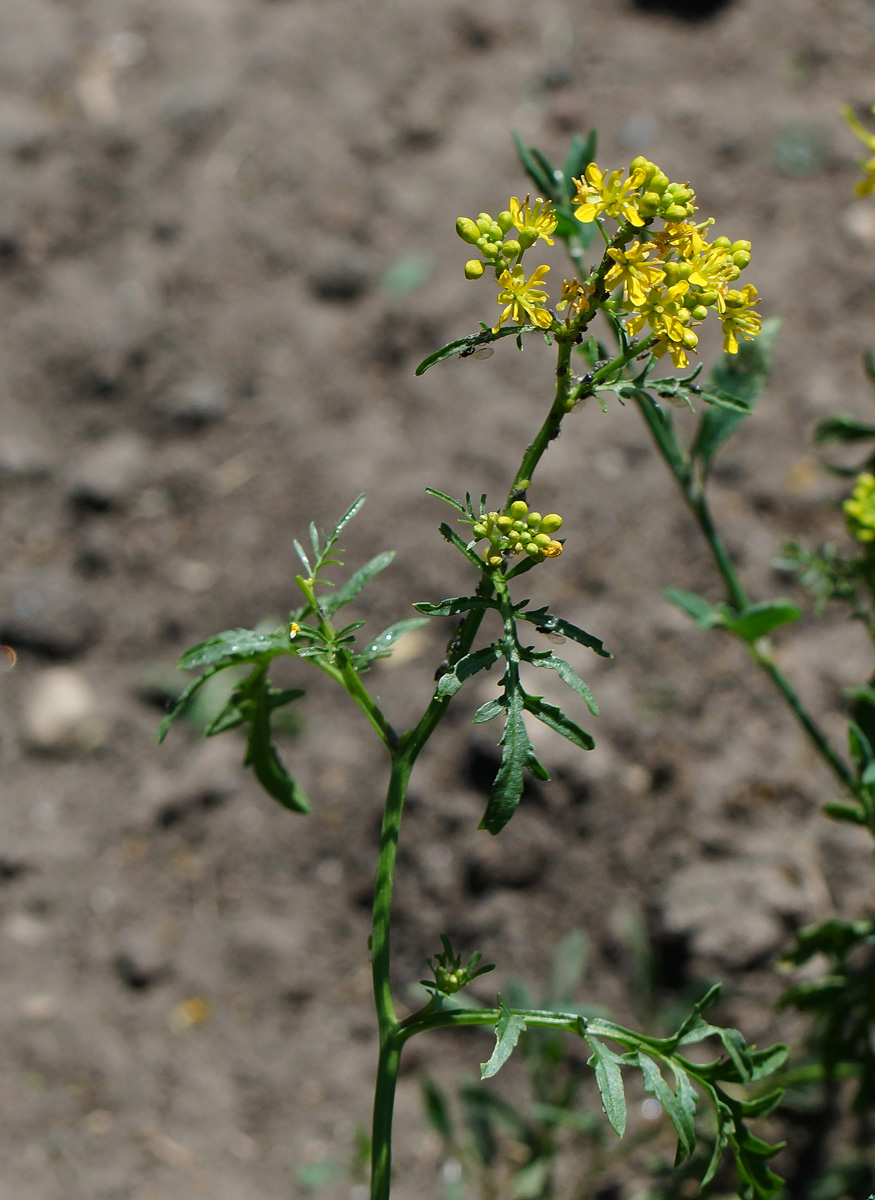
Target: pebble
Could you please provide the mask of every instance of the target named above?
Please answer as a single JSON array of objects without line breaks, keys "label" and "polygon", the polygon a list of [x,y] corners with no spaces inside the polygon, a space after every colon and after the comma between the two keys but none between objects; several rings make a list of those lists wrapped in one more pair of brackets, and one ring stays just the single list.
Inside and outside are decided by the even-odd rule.
[{"label": "pebble", "polygon": [[144,439],[132,433],[121,433],[107,438],[91,447],[74,462],[68,476],[69,495],[72,501],[80,506],[102,511],[123,507],[137,492],[143,480],[149,458],[148,447]]},{"label": "pebble", "polygon": [[225,416],[228,410],[228,399],[227,390],[223,382],[217,378],[205,375],[197,375],[184,380],[171,392],[164,405],[165,412],[171,417],[182,424],[199,427],[216,421]]},{"label": "pebble", "polygon": [[0,478],[5,478],[11,481],[21,481],[48,477],[53,473],[49,455],[38,443],[15,433],[5,433],[0,438]]},{"label": "pebble", "polygon": [[347,261],[326,259],[315,267],[307,277],[308,286],[312,294],[320,300],[336,303],[351,303],[361,298],[368,290],[370,282],[367,274],[363,267]]},{"label": "pebble", "polygon": [[69,754],[87,753],[101,744],[105,736],[105,725],[99,714],[96,695],[85,678],[71,668],[58,667],[45,670],[36,679],[24,706],[23,717],[23,732],[26,742],[37,750],[50,753]]},{"label": "pebble", "polygon": [[47,568],[33,571],[13,585],[0,600],[0,643],[7,643],[17,651],[25,649],[51,659],[68,659],[79,655],[97,640],[100,630],[100,620],[97,612],[84,597],[82,586],[70,572],[63,569]]}]

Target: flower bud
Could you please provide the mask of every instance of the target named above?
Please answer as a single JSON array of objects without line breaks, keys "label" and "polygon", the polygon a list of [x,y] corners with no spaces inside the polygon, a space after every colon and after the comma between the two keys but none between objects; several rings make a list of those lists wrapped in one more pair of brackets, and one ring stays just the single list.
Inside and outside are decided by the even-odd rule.
[{"label": "flower bud", "polygon": [[732,243],[731,248],[732,252],[741,251],[751,252],[751,241],[744,239],[739,239]]},{"label": "flower bud", "polygon": [[505,210],[497,215],[496,222],[501,229],[503,234],[506,234],[513,225],[513,216],[509,211]]},{"label": "flower bud", "polygon": [[511,516],[503,515],[498,518],[496,523],[497,527],[504,533],[511,529],[513,524]]},{"label": "flower bud", "polygon": [[701,306],[712,306],[716,303],[718,294],[715,290],[703,290],[698,295],[698,300]]},{"label": "flower bud", "polygon": [[526,553],[531,557],[538,558],[540,554],[540,548],[535,542],[528,542],[524,548]]},{"label": "flower bud", "polygon": [[502,249],[504,257],[508,259],[513,258],[519,255],[522,249],[521,244],[519,240],[512,239],[503,243]]},{"label": "flower bud", "polygon": [[661,199],[660,195],[654,191],[647,191],[638,202],[638,211],[644,217],[651,217],[656,215],[659,210]]},{"label": "flower bud", "polygon": [[692,350],[698,345],[698,335],[691,329],[684,329],[681,340],[685,348]]},{"label": "flower bud", "polygon": [[492,217],[487,213],[480,213],[476,221],[476,224],[481,233],[485,235],[489,235],[493,221]]},{"label": "flower bud", "polygon": [[540,513],[534,512],[528,513],[527,523],[530,528],[539,528],[541,523],[542,517]]},{"label": "flower bud", "polygon": [[472,531],[476,539],[481,539],[487,536],[487,528],[485,524],[479,523],[474,525]]},{"label": "flower bud", "polygon": [[456,222],[456,231],[459,237],[470,244],[475,244],[481,232],[475,222],[468,218],[464,217],[459,217]]},{"label": "flower bud", "polygon": [[537,233],[525,230],[524,230],[519,233],[518,241],[522,250],[530,248],[536,242],[538,237]]},{"label": "flower bud", "polygon": [[543,517],[540,524],[540,528],[542,532],[550,534],[555,533],[561,527],[563,520],[560,515],[553,513]]},{"label": "flower bud", "polygon": [[662,172],[658,169],[648,182],[648,190],[660,194],[664,193],[669,184],[669,178]]},{"label": "flower bud", "polygon": [[528,507],[526,501],[516,500],[509,506],[508,513],[515,522],[525,518],[528,512]]},{"label": "flower bud", "polygon": [[676,222],[682,221],[690,214],[688,206],[674,203],[665,209],[662,215],[667,221]]},{"label": "flower bud", "polygon": [[544,549],[543,552],[546,557],[558,557],[563,551],[563,547],[561,543],[553,539]]},{"label": "flower bud", "polygon": [[496,567],[501,565],[503,561],[502,554],[494,550],[487,554],[486,559],[487,564],[492,567]]},{"label": "flower bud", "polygon": [[543,533],[538,533],[532,540],[536,547],[543,549],[550,544],[551,540],[549,534]]},{"label": "flower bud", "polygon": [[483,263],[479,260],[473,259],[467,261],[464,268],[465,277],[470,280],[474,280],[480,278],[484,272],[484,268]]},{"label": "flower bud", "polygon": [[505,233],[497,223],[493,222],[488,232],[490,238],[493,242],[500,243]]},{"label": "flower bud", "polygon": [[717,248],[730,250],[731,246],[730,240],[726,237],[721,235],[714,239],[712,245]]},{"label": "flower bud", "polygon": [[499,257],[501,246],[495,243],[487,241],[484,246],[481,247],[481,252],[485,258],[491,261]]},{"label": "flower bud", "polygon": [[751,260],[751,255],[749,251],[742,249],[732,251],[731,258],[733,263],[740,271],[748,266]]},{"label": "flower bud", "polygon": [[699,302],[691,310],[692,317],[698,321],[704,321],[708,315],[708,308]]}]

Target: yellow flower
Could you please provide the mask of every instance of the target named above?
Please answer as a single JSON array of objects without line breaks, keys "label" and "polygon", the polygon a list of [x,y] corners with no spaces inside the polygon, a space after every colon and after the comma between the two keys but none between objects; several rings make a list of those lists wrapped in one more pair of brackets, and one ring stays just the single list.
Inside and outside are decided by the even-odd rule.
[{"label": "yellow flower", "polygon": [[653,346],[653,354],[659,359],[668,351],[675,367],[688,366],[687,350],[695,350],[698,340],[697,336],[689,326],[691,319],[690,312],[684,307],[682,300],[689,290],[690,286],[687,280],[681,280],[664,291],[654,288],[648,293],[645,303],[626,325],[627,332],[635,337],[647,324],[659,339]]},{"label": "yellow flower", "polygon": [[866,472],[858,476],[852,495],[843,505],[849,531],[859,542],[870,543],[875,541],[875,476]]},{"label": "yellow flower", "polygon": [[756,287],[747,284],[742,290],[731,289],[726,292],[726,311],[720,316],[724,338],[723,345],[724,353],[738,353],[738,337],[750,341],[761,331],[762,321],[760,315],[752,310],[758,299]]},{"label": "yellow flower", "polygon": [[[866,161],[859,159],[859,164],[864,173],[864,177],[856,185],[854,190],[856,195],[861,197],[867,194],[875,192],[875,135],[869,132],[858,119],[849,106],[845,106],[842,111],[847,124],[855,134],[866,146],[869,151],[873,153],[873,157]],[[872,112],[875,113],[875,106],[873,106]]]},{"label": "yellow flower", "polygon": [[701,252],[687,259],[688,264],[693,268],[687,277],[692,284],[705,289],[709,293],[716,293],[714,304],[718,312],[722,314],[725,310],[729,283],[738,278],[739,270],[730,257],[726,247],[705,245]]},{"label": "yellow flower", "polygon": [[605,275],[605,285],[609,288],[622,283],[625,301],[638,308],[646,304],[648,292],[665,279],[665,273],[659,262],[649,263],[644,261],[656,247],[653,243],[637,242],[625,249],[608,249],[607,254],[614,259],[615,264]]},{"label": "yellow flower", "polygon": [[585,170],[585,180],[575,180],[579,189],[574,201],[580,205],[575,211],[575,217],[583,223],[593,222],[601,212],[621,223],[628,222],[637,227],[643,227],[645,223],[638,210],[639,196],[634,194],[645,182],[646,172],[640,168],[632,171],[628,179],[622,181],[623,171],[618,169],[606,177],[592,161]]},{"label": "yellow flower", "polygon": [[541,287],[544,277],[550,268],[546,265],[538,266],[527,281],[523,267],[518,264],[509,271],[505,270],[499,277],[498,282],[502,289],[497,296],[498,303],[506,305],[493,329],[496,333],[504,321],[510,317],[516,325],[524,324],[526,317],[539,328],[548,329],[553,323],[553,315],[542,307],[547,298],[547,294]]},{"label": "yellow flower", "polygon": [[554,245],[553,240],[549,235],[555,231],[557,224],[557,217],[549,203],[537,198],[531,207],[528,194],[522,206],[516,196],[510,199],[510,212],[513,224],[520,236],[518,240],[522,248],[526,249],[533,245],[540,237],[550,245]]}]

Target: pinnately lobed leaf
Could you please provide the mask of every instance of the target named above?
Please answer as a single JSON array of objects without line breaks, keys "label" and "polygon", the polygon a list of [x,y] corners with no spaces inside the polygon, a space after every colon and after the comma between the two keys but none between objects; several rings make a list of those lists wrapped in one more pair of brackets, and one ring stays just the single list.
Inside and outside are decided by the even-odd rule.
[{"label": "pinnately lobed leaf", "polygon": [[499,1015],[495,1028],[496,1044],[489,1061],[481,1065],[481,1079],[491,1078],[497,1073],[508,1059],[516,1046],[519,1038],[526,1028],[525,1020],[510,1010],[498,995]]},{"label": "pinnately lobed leaf", "polygon": [[622,1058],[590,1034],[584,1037],[593,1053],[587,1063],[594,1068],[597,1084],[605,1112],[612,1127],[620,1138],[625,1134],[627,1114],[624,1086],[621,1072]]}]

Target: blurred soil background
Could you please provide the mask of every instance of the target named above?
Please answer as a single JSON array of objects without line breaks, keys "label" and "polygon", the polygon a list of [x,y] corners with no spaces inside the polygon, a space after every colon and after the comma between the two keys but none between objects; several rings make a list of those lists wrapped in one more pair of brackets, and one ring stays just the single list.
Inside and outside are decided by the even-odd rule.
[{"label": "blurred soil background", "polygon": [[[0,678],[0,1063],[1,1200],[255,1200],[364,1194],[349,1167],[369,1111],[375,1045],[366,941],[384,762],[360,715],[316,678],[283,754],[315,802],[307,819],[277,809],[242,768],[237,735],[200,742],[205,705],[159,749],[154,734],[182,650],[217,630],[280,620],[294,604],[292,538],[333,522],[360,491],[369,501],[343,540],[349,569],[388,547],[399,555],[358,607],[373,632],[469,584],[464,563],[435,533],[447,513],[423,489],[501,496],[551,394],[551,354],[530,341],[523,355],[505,341],[490,360],[449,361],[416,380],[417,361],[496,312],[492,285],[466,283],[453,222],[527,192],[509,131],[561,160],[570,136],[598,126],[602,168],[624,167],[641,152],[693,187],[720,234],[751,239],[764,314],[783,318],[772,387],[720,461],[714,500],[754,596],[794,592],[770,564],[790,535],[812,544],[841,535],[840,483],[822,472],[809,444],[815,422],[833,412],[872,413],[860,354],[873,344],[875,206],[852,198],[860,146],[842,124],[840,106],[875,102],[873,0],[751,0],[683,6],[622,0],[393,0],[4,0],[0,8],[0,536],[0,637],[18,651],[18,665]],[[515,820],[497,840],[476,829],[495,764],[497,728],[469,723],[496,680],[466,689],[417,769],[401,855],[396,940],[398,988],[420,978],[442,931],[500,966],[477,990],[486,1000],[515,975],[538,993],[560,936],[582,927],[591,947],[584,997],[628,1023],[666,1020],[678,993],[725,981],[719,1016],[757,1041],[799,1037],[800,1023],[771,1007],[789,978],[774,967],[795,926],[830,915],[872,912],[872,842],[818,814],[835,789],[765,680],[752,676],[739,646],[698,631],[660,596],[665,585],[721,596],[700,541],[632,409],[576,414],[550,452],[533,504],[565,515],[566,554],[527,579],[535,596],[603,639],[615,658],[570,654],[600,701],[596,751],[585,756],[534,730],[555,782],[532,788]],[[443,1195],[441,1148],[423,1120],[416,1075],[475,1079],[491,1039],[475,1032],[426,1038],[408,1049],[397,1126],[397,1200]],[[870,675],[871,644],[839,614],[782,633],[779,659],[828,728],[841,737],[844,688]],[[400,728],[418,716],[451,628],[439,619],[375,668],[371,682]],[[770,1124],[791,1143],[777,1164],[808,1196],[805,1128]],[[647,1188],[643,1159],[606,1174],[599,1196],[619,1200]],[[568,1184],[586,1169],[585,1155],[569,1163]]]}]

